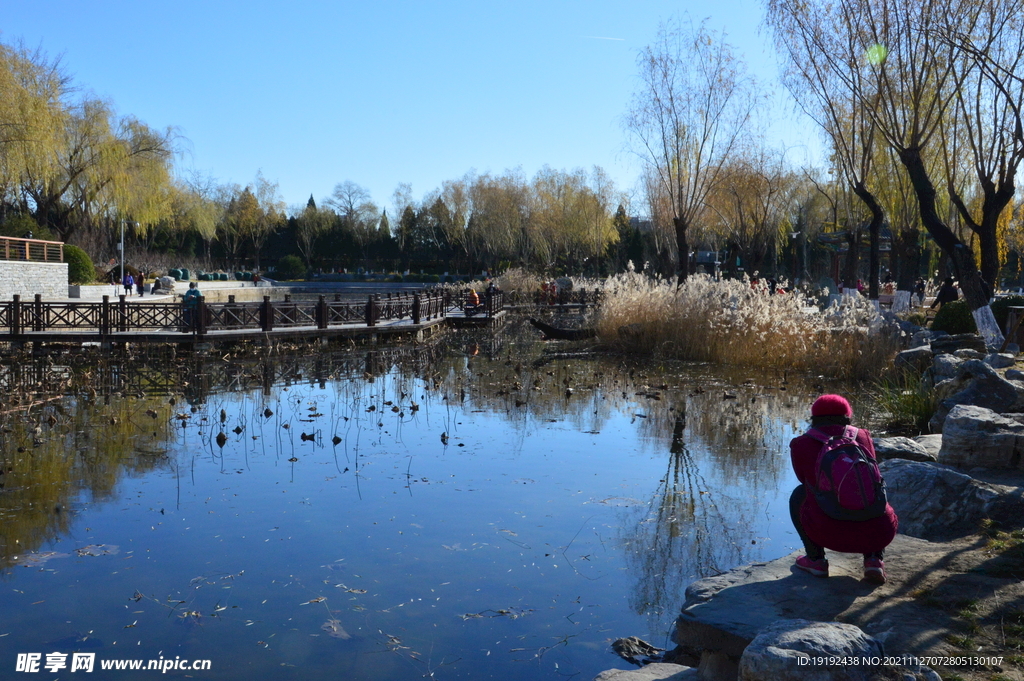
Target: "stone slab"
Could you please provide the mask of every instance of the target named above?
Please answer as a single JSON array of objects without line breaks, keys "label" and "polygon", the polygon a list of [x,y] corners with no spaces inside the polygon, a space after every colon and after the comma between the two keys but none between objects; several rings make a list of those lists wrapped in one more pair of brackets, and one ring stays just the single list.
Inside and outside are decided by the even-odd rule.
[{"label": "stone slab", "polygon": [[[744,565],[717,576],[693,582],[686,590],[686,598],[672,639],[685,648],[699,651],[703,657],[724,655],[738,662],[740,655],[761,629],[780,619],[803,619],[826,622],[833,621],[860,600],[871,599],[878,586],[863,581],[863,557],[859,554],[828,553],[830,564],[830,578],[816,578],[796,568],[793,561],[804,552],[799,551],[774,561]],[[912,571],[919,565],[935,558],[944,549],[925,540],[898,535],[886,551],[886,567],[891,576]]]},{"label": "stone slab", "polygon": [[654,663],[641,668],[625,670],[621,669],[612,669],[601,672],[593,681],[697,681],[698,677],[697,669],[673,664],[661,663]]}]

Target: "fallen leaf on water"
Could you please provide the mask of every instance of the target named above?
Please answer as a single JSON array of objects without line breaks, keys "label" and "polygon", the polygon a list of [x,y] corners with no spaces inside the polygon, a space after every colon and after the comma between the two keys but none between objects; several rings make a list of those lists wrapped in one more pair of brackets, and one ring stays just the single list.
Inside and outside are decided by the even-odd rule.
[{"label": "fallen leaf on water", "polygon": [[32,553],[13,557],[14,565],[26,567],[37,567],[41,566],[51,559],[67,557],[69,554],[51,551],[46,552]]},{"label": "fallen leaf on water", "polygon": [[326,600],[326,597],[317,597],[306,602],[299,604],[302,605],[313,604],[322,602]]},{"label": "fallen leaf on water", "polygon": [[339,620],[335,619],[330,619],[321,626],[321,630],[325,631],[329,637],[345,640],[352,638],[344,629],[341,625]]},{"label": "fallen leaf on water", "polygon": [[78,556],[90,556],[111,555],[115,555],[120,552],[118,546],[101,544],[102,545],[90,545],[76,549],[75,552]]}]

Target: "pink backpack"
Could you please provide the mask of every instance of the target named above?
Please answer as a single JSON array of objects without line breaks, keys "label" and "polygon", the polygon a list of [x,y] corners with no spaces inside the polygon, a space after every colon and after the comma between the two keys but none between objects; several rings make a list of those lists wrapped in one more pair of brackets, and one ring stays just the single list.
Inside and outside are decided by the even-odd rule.
[{"label": "pink backpack", "polygon": [[834,519],[860,521],[877,517],[885,513],[887,505],[885,484],[876,461],[856,440],[858,429],[848,425],[841,435],[832,437],[812,427],[806,434],[823,444],[816,460],[814,481],[810,488],[819,506],[825,514]]}]

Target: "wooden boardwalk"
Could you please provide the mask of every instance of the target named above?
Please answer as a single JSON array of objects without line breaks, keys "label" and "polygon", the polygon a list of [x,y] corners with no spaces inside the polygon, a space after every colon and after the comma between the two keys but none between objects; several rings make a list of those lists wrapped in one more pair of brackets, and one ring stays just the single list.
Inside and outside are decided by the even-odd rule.
[{"label": "wooden boardwalk", "polygon": [[447,323],[490,323],[504,315],[501,293],[487,297],[487,309],[469,317],[462,311],[463,304],[445,292],[381,297],[373,294],[364,302],[329,300],[323,295],[312,301],[273,301],[265,295],[262,302],[244,302],[208,303],[200,297],[192,308],[178,302],[127,302],[124,295],[113,301],[106,295],[101,302],[45,302],[37,295],[33,301],[23,301],[17,296],[0,306],[0,341],[22,345],[26,343],[99,343],[104,346],[145,343],[208,344],[244,341],[269,342],[285,340],[353,338],[412,333],[419,339]]}]

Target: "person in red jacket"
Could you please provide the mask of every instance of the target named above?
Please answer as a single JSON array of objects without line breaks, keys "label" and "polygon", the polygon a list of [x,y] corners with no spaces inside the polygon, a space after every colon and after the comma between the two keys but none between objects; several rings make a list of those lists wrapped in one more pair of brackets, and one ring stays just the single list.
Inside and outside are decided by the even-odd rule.
[{"label": "person in red jacket", "polygon": [[[791,518],[807,552],[796,559],[796,566],[816,576],[827,577],[829,569],[825,548],[842,553],[862,553],[864,557],[864,580],[880,584],[885,583],[883,552],[897,534],[898,517],[887,503],[884,513],[871,519],[860,521],[834,519],[825,514],[808,488],[814,487],[816,477],[815,468],[823,444],[806,433],[793,439],[790,444],[792,465],[800,483],[793,492],[790,499]],[[840,395],[830,394],[819,397],[812,405],[811,427],[831,437],[841,435],[850,423],[853,413],[849,402]],[[870,432],[859,428],[855,439],[870,457],[876,457]]]}]

